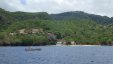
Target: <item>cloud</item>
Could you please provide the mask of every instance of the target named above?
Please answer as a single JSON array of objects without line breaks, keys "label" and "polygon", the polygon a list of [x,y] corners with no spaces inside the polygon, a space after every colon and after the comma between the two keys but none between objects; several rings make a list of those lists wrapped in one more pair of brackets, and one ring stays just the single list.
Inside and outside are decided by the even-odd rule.
[{"label": "cloud", "polygon": [[26,1],[28,0],[20,0],[20,2],[24,5],[26,5]]},{"label": "cloud", "polygon": [[21,0],[1,0],[0,3],[0,8],[2,8],[8,11],[12,11],[10,12],[17,11],[24,11],[25,9],[25,8],[20,1]]},{"label": "cloud", "polygon": [[88,13],[98,14],[101,15],[105,15],[110,17],[113,16],[112,10],[113,12],[113,6],[112,8],[113,4],[113,0],[0,0],[0,8],[1,8],[11,11],[18,11],[33,12],[42,12],[55,13],[59,13],[69,11],[84,11]]}]

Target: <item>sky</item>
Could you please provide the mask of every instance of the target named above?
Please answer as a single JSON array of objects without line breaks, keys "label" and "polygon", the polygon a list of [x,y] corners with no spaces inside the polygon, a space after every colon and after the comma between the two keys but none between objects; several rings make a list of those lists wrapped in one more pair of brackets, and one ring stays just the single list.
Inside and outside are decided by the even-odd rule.
[{"label": "sky", "polygon": [[72,11],[83,11],[88,13],[100,15],[105,16],[113,17],[113,0],[0,0],[0,8],[2,8],[8,11],[14,12],[17,11],[32,12],[48,12],[49,14],[53,14],[65,12]]}]

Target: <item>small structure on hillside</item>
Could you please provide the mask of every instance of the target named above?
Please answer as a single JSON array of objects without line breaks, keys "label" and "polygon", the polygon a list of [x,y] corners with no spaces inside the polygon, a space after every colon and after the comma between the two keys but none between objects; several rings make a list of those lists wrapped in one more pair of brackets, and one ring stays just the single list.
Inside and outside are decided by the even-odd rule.
[{"label": "small structure on hillside", "polygon": [[64,40],[62,39],[58,39],[56,45],[64,45]]},{"label": "small structure on hillside", "polygon": [[65,41],[65,39],[58,39],[56,45],[77,45],[77,42],[73,41]]},{"label": "small structure on hillside", "polygon": [[71,45],[76,45],[76,42],[75,41],[71,41]]},{"label": "small structure on hillside", "polygon": [[39,32],[41,31],[38,29],[33,29],[31,30],[32,34],[40,33]]},{"label": "small structure on hillside", "polygon": [[63,45],[61,41],[59,41],[55,44],[58,45]]},{"label": "small structure on hillside", "polygon": [[41,33],[43,33],[43,29],[41,28],[37,28],[39,29],[31,29],[32,34]]},{"label": "small structure on hillside", "polygon": [[26,31],[26,29],[21,29],[20,31],[19,29],[19,34],[27,34]]},{"label": "small structure on hillside", "polygon": [[17,34],[15,32],[11,32],[10,34],[9,32],[9,35],[13,35],[12,36]]},{"label": "small structure on hillside", "polygon": [[43,33],[43,29],[42,28],[36,29],[32,28],[34,29],[21,29],[17,32],[20,34],[34,34],[39,33]]}]

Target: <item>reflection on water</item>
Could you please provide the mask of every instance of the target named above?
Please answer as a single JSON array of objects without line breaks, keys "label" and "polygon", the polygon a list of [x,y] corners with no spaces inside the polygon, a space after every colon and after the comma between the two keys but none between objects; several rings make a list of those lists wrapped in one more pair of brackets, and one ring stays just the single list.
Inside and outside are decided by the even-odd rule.
[{"label": "reflection on water", "polygon": [[[110,47],[108,46],[103,47],[105,46],[40,46],[39,48],[43,48],[42,49],[41,51],[25,51],[25,48],[27,47],[0,47],[0,64],[112,64],[113,62],[113,48],[111,45]],[[38,47],[31,47],[34,48],[38,48]]]}]

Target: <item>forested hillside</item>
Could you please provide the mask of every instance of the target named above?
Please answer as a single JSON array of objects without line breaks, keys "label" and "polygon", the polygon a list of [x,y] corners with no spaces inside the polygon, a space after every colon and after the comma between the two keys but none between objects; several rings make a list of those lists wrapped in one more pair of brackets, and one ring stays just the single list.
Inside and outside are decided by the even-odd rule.
[{"label": "forested hillside", "polygon": [[89,19],[94,21],[100,24],[109,24],[113,22],[113,18],[110,18],[106,16],[102,16],[98,15],[90,14],[80,11],[73,11],[71,12],[67,12],[56,14],[51,14],[51,17],[56,20],[65,20],[63,19],[68,20],[73,20],[80,19],[78,20],[83,19]]},{"label": "forested hillside", "polygon": [[[60,39],[62,39],[68,42],[71,41],[75,41],[80,43],[78,44],[93,44],[91,45],[97,44],[108,45],[112,44],[113,40],[113,17],[111,18],[110,18],[106,16],[102,16],[91,14],[90,14],[83,12],[79,11],[73,12],[67,12],[59,14],[49,14],[45,12],[30,13],[26,12],[9,12],[2,9],[0,9],[0,45],[16,45],[20,46],[33,45],[49,45],[56,44],[56,41]],[[49,36],[48,33],[50,34],[54,34],[51,36]]]}]

